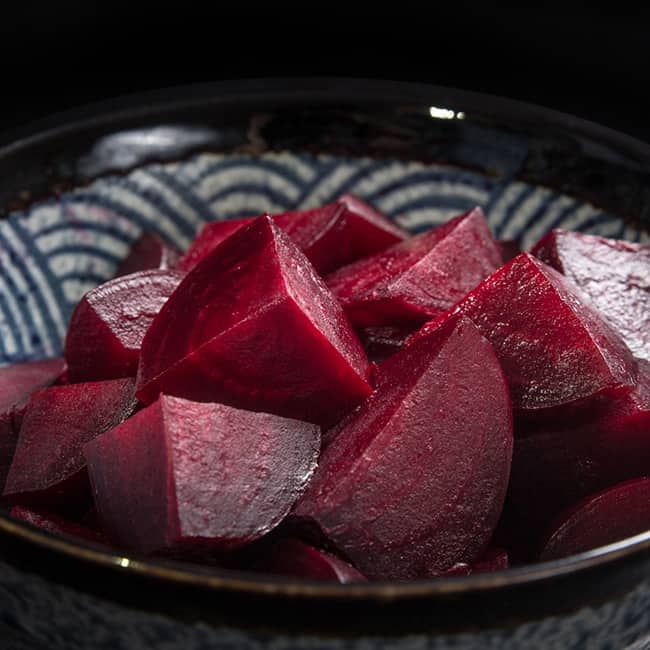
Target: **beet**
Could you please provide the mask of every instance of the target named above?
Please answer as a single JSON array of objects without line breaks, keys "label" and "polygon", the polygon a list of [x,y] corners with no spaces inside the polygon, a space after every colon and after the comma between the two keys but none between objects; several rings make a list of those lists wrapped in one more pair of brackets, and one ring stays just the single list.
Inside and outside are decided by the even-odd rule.
[{"label": "beet", "polygon": [[519,241],[513,240],[502,240],[498,242],[498,246],[501,252],[502,260],[504,264],[508,262],[518,256],[522,251],[521,246]]},{"label": "beet", "polygon": [[484,573],[507,569],[509,566],[509,559],[507,551],[505,549],[498,547],[489,547],[485,554],[478,560],[472,564],[471,571],[473,574],[480,573]]},{"label": "beet", "polygon": [[14,456],[20,430],[26,407],[20,406],[11,408],[0,415],[0,493],[4,488],[8,473]]},{"label": "beet", "polygon": [[154,320],[143,341],[137,383],[137,397],[145,403],[152,403],[161,392],[198,401],[218,401],[238,407],[274,413],[323,425],[332,424],[370,394],[368,361],[341,308],[293,242],[266,216],[262,216],[227,239],[188,274]]},{"label": "beet", "polygon": [[88,496],[88,482],[82,450],[82,445],[96,436],[112,428],[130,416],[137,405],[133,395],[134,385],[132,378],[46,388],[34,393],[28,403],[22,422],[14,457],[7,478],[3,495],[10,503],[63,507],[81,505]]},{"label": "beet", "polygon": [[[319,274],[325,274],[353,261],[382,250],[406,238],[408,234],[356,196],[345,194],[331,204],[309,210],[293,211],[272,215],[274,222],[283,229],[307,257]],[[204,226],[179,263],[178,268],[188,272],[223,241],[237,230],[251,222],[249,218],[210,223]]]},{"label": "beet", "polygon": [[559,558],[601,547],[641,533],[650,530],[650,478],[644,477],[624,482],[588,497],[562,515],[552,528],[543,546],[539,559],[543,561]]},{"label": "beet", "polygon": [[581,291],[609,321],[620,334],[630,349],[637,357],[650,360],[650,246],[610,239],[582,233],[554,230],[535,245],[532,253],[573,281]]},{"label": "beet", "polygon": [[364,349],[370,360],[375,362],[380,363],[400,350],[404,345],[406,340],[415,333],[414,327],[378,326],[380,327],[370,327],[357,329],[357,333]]},{"label": "beet", "polygon": [[137,371],[141,343],[148,328],[156,315],[178,285],[184,275],[174,271],[148,270],[114,279],[88,292],[78,304],[71,318],[65,342],[65,356],[68,366],[68,377],[71,382],[93,381],[125,377],[134,377]]},{"label": "beet", "polygon": [[275,223],[284,230],[305,254],[319,274],[324,275],[358,259],[368,256],[406,239],[408,234],[360,199],[350,194],[345,194],[332,203],[307,211],[295,211],[273,215]]},{"label": "beet", "polygon": [[189,271],[208,255],[223,241],[242,227],[251,223],[254,218],[243,218],[239,219],[232,219],[213,222],[208,223],[203,226],[187,250],[182,256],[176,266],[177,269],[185,272]]},{"label": "beet", "polygon": [[337,582],[341,584],[366,581],[365,577],[351,565],[332,554],[316,548],[296,539],[284,539],[275,543],[270,551],[264,557],[260,568],[270,573],[323,581]]},{"label": "beet", "polygon": [[483,282],[445,315],[426,324],[409,341],[413,341],[435,329],[448,318],[460,315],[469,317],[494,347],[508,380],[514,408],[533,412],[595,397],[613,398],[632,389],[636,381],[637,365],[630,351],[611,327],[574,289],[558,272],[527,253],[522,253]]},{"label": "beet", "polygon": [[326,278],[326,282],[343,307],[350,320],[356,327],[409,325],[421,323],[444,312],[502,264],[501,253],[489,230],[486,220],[480,208],[476,208],[435,229],[418,235],[374,255],[343,267]]},{"label": "beet", "polygon": [[16,364],[0,367],[0,412],[4,412],[15,406],[23,405],[32,393],[55,382],[65,369],[65,361],[61,358],[50,359]]},{"label": "beet", "polygon": [[515,442],[506,511],[510,528],[527,531],[527,545],[534,543],[551,521],[567,508],[587,496],[626,480],[645,475],[650,472],[650,362],[640,362],[639,367],[639,383],[635,390],[615,400],[604,399],[585,411],[565,414],[562,418],[534,425],[518,423],[516,429],[521,428]]},{"label": "beet", "polygon": [[268,414],[238,410],[221,404],[197,403],[166,395],[122,424],[85,445],[84,449],[96,504],[105,529],[117,543],[141,552],[194,547],[228,550],[258,539],[276,526],[287,513],[311,476],[317,461],[320,442],[319,429],[313,425]]},{"label": "beet", "polygon": [[455,319],[391,357],[380,366],[376,391],[343,422],[322,453],[319,466],[305,494],[295,506],[295,515],[317,524],[331,543],[369,579],[406,579],[439,574],[459,562],[471,563],[484,553],[499,518],[508,480],[512,445],[512,413],[506,382],[491,345],[468,319]]},{"label": "beet", "polygon": [[40,509],[29,508],[18,505],[11,508],[10,515],[15,518],[26,522],[54,535],[77,538],[84,541],[105,546],[109,545],[106,537],[100,532],[92,529],[48,511]]},{"label": "beet", "polygon": [[177,248],[163,239],[159,234],[147,231],[143,233],[133,245],[128,255],[122,262],[115,273],[114,277],[119,277],[150,269],[168,270],[174,268],[178,262],[181,254]]}]

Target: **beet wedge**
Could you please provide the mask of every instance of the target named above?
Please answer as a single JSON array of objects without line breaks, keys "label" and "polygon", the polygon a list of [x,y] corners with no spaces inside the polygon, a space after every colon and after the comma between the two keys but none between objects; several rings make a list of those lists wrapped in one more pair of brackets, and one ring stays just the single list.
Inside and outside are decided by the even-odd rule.
[{"label": "beet wedge", "polygon": [[198,401],[217,401],[241,408],[268,412],[325,425],[332,424],[370,394],[368,361],[345,315],[304,256],[268,216],[262,216],[226,240],[188,274],[153,322],[143,341],[137,383],[137,397],[145,403],[152,403],[160,392]]},{"label": "beet wedge", "polygon": [[514,408],[531,413],[593,398],[613,398],[622,393],[630,391],[636,382],[637,365],[630,351],[618,335],[590,304],[584,301],[571,284],[555,270],[527,253],[522,253],[483,282],[445,315],[426,324],[409,341],[413,341],[438,327],[446,318],[463,315],[471,319],[482,333],[493,345],[508,380]]},{"label": "beet wedge", "polygon": [[148,270],[114,279],[88,292],[78,304],[71,318],[65,342],[65,356],[68,366],[68,377],[71,382],[96,381],[124,377],[132,377],[136,375],[142,339],[156,315],[180,282],[184,274],[174,271]]},{"label": "beet wedge", "polygon": [[243,218],[218,221],[208,223],[203,226],[186,251],[181,257],[176,266],[177,269],[184,272],[188,272],[207,256],[222,242],[239,229],[251,223],[255,218]]},{"label": "beet wedge", "polygon": [[582,233],[554,230],[537,243],[531,253],[572,280],[582,292],[609,321],[620,334],[630,349],[637,357],[650,360],[650,246],[610,239]]},{"label": "beet wedge", "polygon": [[294,510],[295,515],[318,525],[325,537],[369,579],[406,579],[438,575],[458,563],[471,563],[484,553],[500,515],[508,481],[512,444],[512,414],[506,381],[491,346],[468,319],[457,319],[394,355],[380,366],[376,392],[346,419],[322,453],[315,476]]},{"label": "beet wedge", "polygon": [[146,231],[135,241],[128,255],[119,266],[115,273],[115,278],[147,270],[169,270],[175,268],[181,255],[180,250],[168,242],[155,232]]},{"label": "beet wedge", "polygon": [[65,370],[65,361],[61,358],[56,358],[4,366],[0,368],[0,412],[4,412],[15,406],[24,405],[32,393],[54,383]]},{"label": "beet wedge", "polygon": [[568,511],[557,521],[544,543],[539,559],[543,561],[564,557],[604,546],[650,530],[650,478],[643,477],[622,483],[586,498]]},{"label": "beet wedge", "polygon": [[490,233],[488,225],[480,208],[475,208],[437,228],[418,235],[372,256],[346,266],[326,278],[326,283],[341,303],[346,313],[355,327],[419,324],[444,312],[498,268],[502,262],[500,249]]},{"label": "beet wedge", "polygon": [[51,387],[37,392],[30,398],[23,417],[14,457],[7,477],[3,497],[12,503],[62,507],[72,506],[83,502],[89,498],[88,482],[82,450],[82,445],[98,435],[112,428],[130,416],[136,407],[133,378]]},{"label": "beet wedge", "polygon": [[14,518],[24,521],[49,533],[60,536],[76,538],[76,539],[104,546],[108,546],[108,539],[100,532],[92,529],[83,525],[42,509],[32,508],[18,505],[12,507],[9,514]]},{"label": "beet wedge", "polygon": [[523,426],[515,441],[506,512],[512,526],[528,533],[529,544],[533,542],[562,511],[589,495],[621,482],[650,473],[650,362],[640,362],[638,386],[631,392],[614,400],[604,399],[586,411],[566,414],[560,418],[533,426]]},{"label": "beet wedge", "polygon": [[280,523],[304,488],[316,465],[320,442],[319,429],[314,425],[273,415],[239,410],[220,404],[197,403],[165,395],[119,426],[88,443],[84,448],[96,505],[105,529],[116,543],[141,552],[202,549],[229,550],[256,540]]},{"label": "beet wedge", "polygon": [[288,538],[274,543],[270,551],[266,553],[258,569],[269,573],[315,580],[341,583],[342,584],[367,581],[365,577],[351,565],[332,554],[309,545],[299,540]]},{"label": "beet wedge", "polygon": [[13,460],[20,430],[26,407],[20,406],[11,408],[0,415],[0,492],[4,489],[8,473]]}]

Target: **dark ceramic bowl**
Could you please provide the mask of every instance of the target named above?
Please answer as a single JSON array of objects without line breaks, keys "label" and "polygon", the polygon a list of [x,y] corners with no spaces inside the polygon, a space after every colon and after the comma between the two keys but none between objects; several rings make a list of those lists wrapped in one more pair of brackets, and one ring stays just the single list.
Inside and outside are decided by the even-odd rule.
[{"label": "dark ceramic bowl", "polygon": [[[358,193],[414,232],[481,203],[497,236],[531,243],[550,228],[560,226],[645,242],[650,221],[650,146],[624,135],[551,110],[464,91],[399,83],[333,79],[234,82],[174,89],[123,99],[62,116],[6,139],[0,149],[0,249],[3,272],[0,281],[0,361],[10,362],[60,354],[66,319],[83,291],[109,277],[142,228],[153,229],[184,246],[204,220],[320,204],[345,190]],[[650,533],[570,558],[490,574],[404,583],[333,585],[226,572],[215,568],[121,556],[49,535],[0,513],[0,622],[51,647],[128,647],[128,640],[144,644],[163,638],[170,647],[357,647],[562,647],[622,647],[650,634]]]}]

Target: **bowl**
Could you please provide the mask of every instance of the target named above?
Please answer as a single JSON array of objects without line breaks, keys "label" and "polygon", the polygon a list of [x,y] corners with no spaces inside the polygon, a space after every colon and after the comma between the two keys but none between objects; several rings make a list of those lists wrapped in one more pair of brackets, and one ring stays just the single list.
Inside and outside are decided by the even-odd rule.
[{"label": "bowl", "polygon": [[[109,277],[142,229],[151,229],[184,247],[205,220],[322,204],[346,190],[359,194],[414,233],[476,205],[482,205],[496,236],[530,245],[553,226],[650,243],[650,146],[604,127],[537,106],[455,89],[380,81],[320,78],[228,82],[178,88],[119,99],[58,116],[5,138],[0,147],[0,260],[2,264],[0,362],[11,362],[60,355],[67,317],[85,291]],[[50,535],[0,512],[0,590],[4,622],[45,642],[65,638],[70,647],[117,647],[129,640],[163,639],[172,647],[192,648],[215,642],[240,647],[455,647],[624,647],[650,634],[650,532],[569,558],[487,574],[403,583],[335,585],[231,572],[222,569],[110,553],[93,546]]]}]

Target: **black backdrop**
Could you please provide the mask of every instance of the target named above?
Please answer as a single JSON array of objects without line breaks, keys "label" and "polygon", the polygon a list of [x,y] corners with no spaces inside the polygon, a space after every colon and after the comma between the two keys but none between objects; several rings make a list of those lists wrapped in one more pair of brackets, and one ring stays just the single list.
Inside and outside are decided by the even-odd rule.
[{"label": "black backdrop", "polygon": [[409,2],[404,0],[329,2],[318,1],[254,3],[238,0],[203,2],[181,0],[168,6],[137,2],[41,2],[29,0],[3,0],[0,10],[0,130],[11,128],[60,110],[104,98],[147,89],[203,81],[261,76],[336,75],[411,80],[473,89],[530,101],[580,115],[650,141],[650,8],[624,11],[611,1],[599,8],[593,1],[582,6],[550,3],[544,8],[500,7],[484,2]]}]

